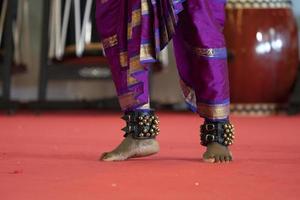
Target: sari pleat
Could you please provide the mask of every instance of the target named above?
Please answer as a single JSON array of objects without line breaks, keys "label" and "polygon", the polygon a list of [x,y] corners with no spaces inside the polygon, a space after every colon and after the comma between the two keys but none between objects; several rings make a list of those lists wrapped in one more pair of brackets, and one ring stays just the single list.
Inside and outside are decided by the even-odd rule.
[{"label": "sari pleat", "polygon": [[97,0],[97,27],[101,37],[103,46],[111,68],[113,79],[115,83],[120,103],[123,111],[145,108],[149,107],[149,83],[148,79],[149,71],[149,63],[157,62],[160,51],[165,48],[172,38],[180,81],[184,96],[186,101],[193,111],[197,112],[201,116],[213,120],[222,120],[227,118],[229,114],[229,87],[227,61],[226,57],[227,53],[223,30],[225,15],[224,8],[226,0],[106,0]]}]

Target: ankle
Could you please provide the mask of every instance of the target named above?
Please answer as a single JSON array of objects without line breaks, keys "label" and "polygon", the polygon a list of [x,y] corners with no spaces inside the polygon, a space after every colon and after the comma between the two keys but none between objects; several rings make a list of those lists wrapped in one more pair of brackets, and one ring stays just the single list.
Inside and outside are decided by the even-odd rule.
[{"label": "ankle", "polygon": [[126,112],[124,116],[121,118],[126,121],[126,125],[127,126],[122,129],[125,133],[125,137],[131,135],[132,138],[139,140],[150,139],[154,139],[158,135],[160,131],[158,126],[159,122],[158,118],[155,114],[153,110],[151,110],[146,112],[143,110],[135,110],[137,111],[132,111]]}]

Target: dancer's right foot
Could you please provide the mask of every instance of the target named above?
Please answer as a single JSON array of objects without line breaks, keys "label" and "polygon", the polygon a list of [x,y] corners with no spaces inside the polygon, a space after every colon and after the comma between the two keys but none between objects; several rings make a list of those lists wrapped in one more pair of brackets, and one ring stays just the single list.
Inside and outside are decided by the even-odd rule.
[{"label": "dancer's right foot", "polygon": [[110,152],[103,153],[100,159],[100,160],[105,161],[121,161],[136,157],[142,157],[149,156],[155,154],[160,151],[159,150],[159,144],[156,139],[145,139],[141,140],[135,139],[130,135],[128,135],[121,143],[120,145]]},{"label": "dancer's right foot", "polygon": [[120,145],[110,152],[104,153],[100,158],[100,160],[107,161],[117,161],[126,160],[130,158],[137,157],[143,157],[155,154],[159,151],[159,145],[155,138],[159,134],[159,130],[158,126],[159,122],[157,117],[155,115],[153,110],[144,111],[142,110],[138,110],[134,111],[127,112],[127,113],[121,118],[126,121],[126,127],[122,129],[125,133],[125,138]]},{"label": "dancer's right foot", "polygon": [[207,147],[206,151],[203,155],[203,161],[211,163],[228,162],[232,161],[232,154],[228,147],[228,146],[232,145],[235,137],[234,134],[234,126],[228,122],[205,122],[201,127],[201,143],[202,145]]},{"label": "dancer's right foot", "polygon": [[232,154],[229,149],[229,148],[225,146],[218,143],[212,143],[207,145],[207,149],[205,153],[203,155],[203,160],[204,162],[213,163],[224,162],[228,162],[232,161]]}]

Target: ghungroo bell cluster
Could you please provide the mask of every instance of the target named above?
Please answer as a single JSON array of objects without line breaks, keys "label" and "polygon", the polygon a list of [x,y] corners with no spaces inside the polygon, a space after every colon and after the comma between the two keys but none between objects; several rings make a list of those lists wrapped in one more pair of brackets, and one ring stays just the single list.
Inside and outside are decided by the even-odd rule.
[{"label": "ghungroo bell cluster", "polygon": [[160,131],[159,126],[158,128],[159,122],[158,118],[154,113],[154,111],[146,111],[148,112],[140,111],[130,111],[132,112],[128,112],[121,118],[126,121],[126,125],[127,126],[122,129],[125,133],[124,137],[126,137],[130,134],[135,139],[150,139],[154,138],[158,135]]},{"label": "ghungroo bell cluster", "polygon": [[201,125],[201,129],[200,132],[201,132],[200,136],[201,140],[201,145],[206,146],[211,143],[216,142],[220,144],[225,146],[229,146],[233,144],[235,136],[234,135],[234,126],[228,122],[224,123],[225,122],[215,122],[213,123],[203,123],[205,124]]}]

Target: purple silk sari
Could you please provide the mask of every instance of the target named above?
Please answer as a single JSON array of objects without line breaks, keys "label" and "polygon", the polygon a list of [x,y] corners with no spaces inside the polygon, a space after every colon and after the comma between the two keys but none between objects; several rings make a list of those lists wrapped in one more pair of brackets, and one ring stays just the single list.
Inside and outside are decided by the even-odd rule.
[{"label": "purple silk sari", "polygon": [[156,61],[158,54],[168,43],[173,38],[178,71],[180,76],[180,81],[184,96],[186,101],[193,111],[197,112],[203,117],[213,120],[219,120],[226,119],[229,114],[229,90],[227,66],[227,55],[223,33],[222,32],[224,24],[224,10],[225,0],[105,0],[97,0],[97,9],[96,13],[97,23],[97,27],[101,37],[104,50],[109,61],[119,100],[121,107],[124,111],[140,108],[147,108],[149,104],[148,78],[149,72],[149,63]]}]

